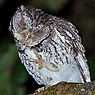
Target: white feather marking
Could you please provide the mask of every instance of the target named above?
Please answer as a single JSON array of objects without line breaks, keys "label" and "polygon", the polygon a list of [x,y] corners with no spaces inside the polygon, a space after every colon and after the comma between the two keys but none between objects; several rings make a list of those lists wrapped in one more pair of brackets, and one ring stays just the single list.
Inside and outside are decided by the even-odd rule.
[{"label": "white feather marking", "polygon": [[67,35],[71,37],[72,39],[72,34],[70,32],[66,31]]},{"label": "white feather marking", "polygon": [[65,42],[65,40],[64,36],[59,35],[61,34],[55,29],[57,28],[54,28],[56,32],[56,34],[60,37],[63,42]]},{"label": "white feather marking", "polygon": [[82,68],[85,76],[86,76],[86,81],[88,82],[92,81],[90,79],[90,75],[88,67],[86,63],[85,63],[83,58],[81,54],[80,53],[77,57]]},{"label": "white feather marking", "polygon": [[25,51],[25,52],[28,56],[30,58],[34,59],[38,59],[32,49],[31,51],[28,47]]}]

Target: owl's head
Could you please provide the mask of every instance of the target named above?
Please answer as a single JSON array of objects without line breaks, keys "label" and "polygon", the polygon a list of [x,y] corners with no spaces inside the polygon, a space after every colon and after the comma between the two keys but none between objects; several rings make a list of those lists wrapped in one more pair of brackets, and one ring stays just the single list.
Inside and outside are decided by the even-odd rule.
[{"label": "owl's head", "polygon": [[9,29],[13,35],[15,39],[16,40],[17,40],[22,44],[24,44],[28,46],[34,46],[41,42],[43,40],[47,38],[47,36],[48,38],[51,31],[50,27],[47,25],[45,25],[46,21],[48,21],[49,17],[50,16],[46,16],[48,15],[42,11],[40,11],[42,10],[37,8],[31,7],[25,7],[22,5],[18,7],[17,10],[12,18],[10,22],[10,26]]}]

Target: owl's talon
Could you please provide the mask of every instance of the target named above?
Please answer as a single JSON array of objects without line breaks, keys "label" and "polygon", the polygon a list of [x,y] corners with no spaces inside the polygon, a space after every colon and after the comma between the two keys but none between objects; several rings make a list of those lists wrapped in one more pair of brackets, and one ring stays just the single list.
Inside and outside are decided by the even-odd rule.
[{"label": "owl's talon", "polygon": [[28,60],[30,62],[34,62],[38,64],[39,64],[39,68],[40,70],[43,66],[43,64],[44,63],[40,62],[40,60],[34,59],[25,59]]},{"label": "owl's talon", "polygon": [[34,59],[26,59],[30,62],[33,62],[38,63],[38,60]]},{"label": "owl's talon", "polygon": [[54,72],[59,71],[59,68],[53,63],[49,64],[45,62],[42,58],[42,56],[38,54],[38,53],[34,48],[33,50],[38,59],[27,59],[31,62],[34,62],[38,64],[39,64],[39,69],[43,69],[41,68],[45,67],[49,70]]},{"label": "owl's talon", "polygon": [[43,65],[41,64],[39,64],[39,69],[42,69]]}]

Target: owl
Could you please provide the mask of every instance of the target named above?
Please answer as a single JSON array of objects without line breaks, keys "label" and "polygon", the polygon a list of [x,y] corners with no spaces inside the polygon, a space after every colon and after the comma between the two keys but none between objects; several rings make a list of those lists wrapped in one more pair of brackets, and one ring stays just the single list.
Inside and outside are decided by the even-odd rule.
[{"label": "owl", "polygon": [[87,64],[87,60],[84,53],[85,53],[85,50],[81,42],[81,39],[79,35],[77,30],[73,24],[66,20],[65,19],[50,15],[41,10],[41,9],[29,6],[24,7],[23,5],[22,5],[18,7],[15,13],[10,22],[10,24],[9,29],[15,40],[19,56],[21,61],[24,65],[29,74],[32,76],[39,85],[43,85],[47,86],[54,85],[60,82],[65,81],[63,82],[79,83],[90,82],[90,74],[89,69]]}]

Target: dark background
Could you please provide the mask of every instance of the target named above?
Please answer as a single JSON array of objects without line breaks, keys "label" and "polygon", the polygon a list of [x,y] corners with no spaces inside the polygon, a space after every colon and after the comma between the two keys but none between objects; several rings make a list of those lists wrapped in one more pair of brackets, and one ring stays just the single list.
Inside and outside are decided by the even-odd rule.
[{"label": "dark background", "polygon": [[21,63],[19,59],[13,38],[8,30],[9,25],[11,18],[16,10],[17,7],[22,4],[23,5],[28,5],[38,7],[42,9],[46,12],[52,15],[55,15],[59,17],[62,17],[69,20],[70,21],[76,26],[79,31],[79,35],[81,36],[83,45],[85,46],[86,52],[86,56],[88,60],[88,64],[90,69],[91,75],[91,79],[94,80],[95,80],[95,0],[0,0],[0,95],[23,95],[27,94],[32,93],[38,88],[42,86],[39,86],[27,72],[24,67]]}]

